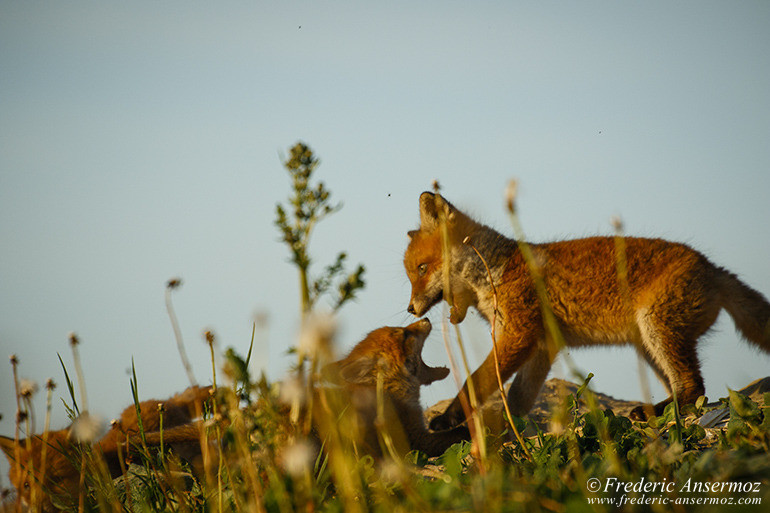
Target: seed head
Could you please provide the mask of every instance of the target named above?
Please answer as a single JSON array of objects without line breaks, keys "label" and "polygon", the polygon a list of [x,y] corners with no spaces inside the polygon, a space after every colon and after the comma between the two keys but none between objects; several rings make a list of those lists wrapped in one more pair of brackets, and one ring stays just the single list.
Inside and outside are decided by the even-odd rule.
[{"label": "seed head", "polygon": [[432,183],[432,189],[437,193],[440,191],[441,187],[438,181],[434,179]]},{"label": "seed head", "polygon": [[610,218],[610,223],[614,229],[617,235],[619,235],[623,233],[624,229],[624,224],[621,217],[616,215],[615,215]]},{"label": "seed head", "polygon": [[511,213],[515,213],[515,202],[518,190],[518,183],[516,179],[511,179],[508,183],[505,194],[506,204],[507,210]]},{"label": "seed head", "polygon": [[314,457],[314,451],[310,444],[306,441],[300,440],[286,448],[283,452],[282,457],[283,466],[290,475],[297,477],[304,475],[306,471],[310,470]]},{"label": "seed head", "polygon": [[68,335],[69,342],[72,347],[78,346],[80,342],[78,337],[74,332],[70,332]]},{"label": "seed head", "polygon": [[181,286],[182,282],[181,278],[175,277],[168,281],[166,285],[168,289],[172,290]]},{"label": "seed head", "polygon": [[12,354],[9,358],[11,365],[14,366],[18,365],[19,361],[19,360],[17,356],[18,355]]},{"label": "seed head", "polygon": [[32,380],[26,379],[21,379],[20,384],[19,393],[23,398],[28,399],[32,397],[36,393],[38,389],[37,383]]},{"label": "seed head", "polygon": [[267,327],[269,320],[269,313],[264,310],[255,311],[252,317],[254,323],[259,327]]},{"label": "seed head", "polygon": [[395,483],[400,482],[409,477],[404,471],[404,467],[395,463],[393,460],[388,460],[383,462],[381,467],[380,474],[385,482],[390,483]]},{"label": "seed head", "polygon": [[57,385],[56,384],[52,378],[48,378],[46,382],[46,389],[51,391],[56,389]]},{"label": "seed head", "polygon": [[287,378],[280,383],[279,390],[279,401],[284,404],[288,404],[303,403],[305,398],[305,388],[301,380],[295,376]]},{"label": "seed head", "polygon": [[101,431],[101,420],[97,417],[92,415],[87,412],[83,412],[73,423],[71,427],[71,434],[78,442],[85,443],[93,442],[97,440]]},{"label": "seed head", "polygon": [[312,357],[326,357],[331,355],[331,347],[336,331],[336,323],[335,319],[331,314],[325,313],[313,313],[305,317],[300,334],[299,347],[300,353],[308,355]]}]

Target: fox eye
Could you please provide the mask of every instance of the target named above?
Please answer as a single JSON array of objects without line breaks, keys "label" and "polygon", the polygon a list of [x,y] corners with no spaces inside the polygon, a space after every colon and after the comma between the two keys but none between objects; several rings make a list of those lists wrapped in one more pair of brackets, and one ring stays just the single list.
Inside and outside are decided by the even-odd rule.
[{"label": "fox eye", "polygon": [[427,264],[425,263],[421,263],[417,268],[418,274],[419,276],[423,276],[426,274],[427,270]]}]

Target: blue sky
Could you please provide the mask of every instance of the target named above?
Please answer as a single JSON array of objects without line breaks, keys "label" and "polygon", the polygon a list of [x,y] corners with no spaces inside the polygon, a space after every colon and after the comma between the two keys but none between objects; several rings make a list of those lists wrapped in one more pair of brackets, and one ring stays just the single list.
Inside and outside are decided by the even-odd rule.
[{"label": "blue sky", "polygon": [[[289,181],[280,159],[297,140],[307,141],[322,161],[317,173],[345,208],[318,226],[310,247],[319,268],[345,249],[351,264],[365,263],[367,287],[356,303],[341,310],[339,344],[342,353],[375,327],[406,324],[409,287],[401,262],[407,231],[418,225],[417,197],[437,178],[450,201],[504,233],[512,233],[502,206],[507,180],[519,179],[521,221],[530,240],[541,241],[611,233],[610,216],[621,215],[629,235],[658,236],[689,243],[766,295],[770,294],[770,200],[770,64],[770,3],[760,2],[526,2],[280,3],[139,3],[124,4],[0,2],[0,354],[18,354],[21,375],[43,383],[52,376],[65,394],[57,352],[71,368],[68,332],[78,333],[91,409],[109,419],[130,403],[128,370],[134,360],[142,397],[164,397],[187,386],[164,305],[164,282],[177,275],[185,281],[173,298],[198,381],[210,382],[210,365],[201,332],[213,329],[221,345],[246,353],[255,314],[267,314],[268,325],[258,333],[252,369],[278,381],[291,361],[284,353],[298,335],[298,279],[273,223],[275,204],[289,196]],[[770,359],[741,343],[725,315],[700,349],[708,393],[714,399],[769,373]],[[595,389],[622,398],[640,399],[636,356],[629,350],[603,348],[572,352],[582,370],[595,372]],[[14,405],[10,364],[0,364],[0,434],[13,434]],[[462,326],[474,367],[491,348],[486,326],[472,316]],[[435,365],[448,361],[437,331],[426,344],[425,359]],[[424,391],[425,404],[455,395],[450,378]],[[54,427],[67,424],[57,401]],[[438,307],[428,315],[438,325],[442,314]]]}]

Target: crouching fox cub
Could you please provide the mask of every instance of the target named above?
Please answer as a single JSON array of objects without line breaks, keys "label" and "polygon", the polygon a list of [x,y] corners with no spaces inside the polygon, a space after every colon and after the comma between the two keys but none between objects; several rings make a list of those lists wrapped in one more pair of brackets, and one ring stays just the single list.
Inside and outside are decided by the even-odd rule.
[{"label": "crouching fox cub", "polygon": [[[633,344],[681,404],[692,403],[705,392],[695,347],[699,338],[712,326],[722,308],[728,311],[742,335],[757,347],[770,354],[770,302],[728,271],[711,263],[705,256],[685,245],[657,239],[624,238],[626,279],[622,285],[618,274],[616,244],[612,237],[597,237],[531,245],[537,274],[543,279],[549,303],[567,346]],[[426,192],[420,196],[420,229],[412,231],[403,262],[412,288],[408,311],[419,318],[443,298],[450,304],[450,322],[461,323],[469,307],[475,307],[489,323],[494,320],[502,379],[516,375],[507,397],[512,413],[521,416],[529,411],[549,371],[556,352],[544,326],[543,313],[531,273],[515,241],[469,218],[439,195]],[[477,394],[484,399],[497,388],[493,354],[489,355],[471,377]],[[464,421],[464,415],[458,395],[445,412],[431,422],[431,428],[444,429]],[[448,265],[449,291],[444,289],[443,265]],[[670,398],[654,406],[655,413],[660,415]],[[447,234],[447,254],[443,252],[442,232]],[[645,411],[640,408],[631,415],[644,419]],[[487,270],[476,249],[488,266],[494,286],[489,283]],[[496,290],[497,309],[495,313],[493,290]],[[467,395],[467,382],[460,393]]]},{"label": "crouching fox cub", "polygon": [[[345,434],[350,438],[357,438],[364,451],[375,456],[381,456],[379,435],[384,431],[393,439],[396,450],[403,455],[412,450],[419,450],[430,456],[442,455],[452,444],[469,439],[469,431],[463,426],[447,431],[433,433],[428,431],[420,402],[420,387],[445,378],[450,373],[446,367],[429,367],[423,360],[421,356],[424,343],[432,328],[429,320],[422,319],[406,327],[385,327],[374,330],[355,346],[347,357],[324,368],[324,374],[332,381],[341,385],[354,414],[354,424]],[[380,406],[377,396],[378,379],[385,404]],[[378,407],[382,407],[384,415],[378,414]]]},{"label": "crouching fox cub", "polygon": [[[45,435],[32,435],[25,439],[0,436],[0,447],[10,462],[9,480],[17,491],[17,499],[31,509],[39,508],[43,511],[52,511],[54,502],[60,505],[71,505],[81,486],[80,453],[84,448],[73,436],[72,427],[49,432]],[[161,414],[158,406],[163,404],[163,440],[166,445],[185,449],[189,446],[199,444],[199,429],[191,422],[204,411],[204,404],[211,396],[211,387],[192,387],[165,400],[148,400],[140,403],[142,427],[145,433],[145,442],[148,446],[159,447],[161,438]],[[109,431],[94,445],[95,455],[102,458],[108,472],[113,478],[121,475],[120,452],[125,457],[131,444],[138,444],[140,425],[135,406],[131,405],[125,409]]]}]

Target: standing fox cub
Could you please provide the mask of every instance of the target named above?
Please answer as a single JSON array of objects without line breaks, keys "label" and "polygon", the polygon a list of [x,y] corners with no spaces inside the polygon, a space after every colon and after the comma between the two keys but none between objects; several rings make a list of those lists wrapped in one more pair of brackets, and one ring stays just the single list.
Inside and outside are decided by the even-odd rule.
[{"label": "standing fox cub", "polygon": [[[386,431],[392,438],[397,451],[404,454],[412,450],[419,450],[430,456],[442,455],[452,444],[469,439],[468,429],[462,426],[446,431],[434,433],[428,431],[420,402],[420,387],[445,378],[450,373],[446,367],[429,367],[422,359],[421,355],[424,343],[431,330],[430,320],[422,319],[404,328],[392,327],[383,327],[369,333],[366,338],[355,346],[347,357],[324,368],[324,373],[332,381],[342,385],[344,394],[357,415],[352,428],[344,430],[346,435],[361,443],[365,452],[377,456],[382,456],[378,432]],[[380,379],[384,398],[384,418],[378,419],[377,383]]]},{"label": "standing fox cub", "polygon": [[[770,303],[761,294],[740,281],[735,275],[709,262],[706,257],[687,246],[658,239],[624,238],[627,286],[620,285],[615,241],[611,236],[530,245],[538,275],[542,278],[550,306],[567,347],[633,344],[681,405],[693,402],[705,392],[696,351],[697,341],[712,325],[723,307],[732,317],[738,330],[750,342],[770,354]],[[529,411],[549,371],[556,352],[544,325],[543,314],[530,270],[515,241],[469,218],[439,195],[426,192],[420,196],[420,228],[410,232],[404,263],[412,288],[408,311],[419,318],[443,298],[450,304],[450,322],[461,323],[471,305],[489,322],[495,322],[501,376],[505,380],[517,373],[507,397],[512,413],[521,416]],[[494,358],[491,353],[470,378],[480,399],[487,398],[497,387]],[[458,395],[444,413],[432,420],[431,429],[445,429],[461,423],[465,418]],[[447,258],[449,291],[444,290],[443,258]],[[660,415],[671,397],[653,407],[656,415]],[[442,252],[442,233],[447,233],[448,255]],[[475,248],[487,264],[495,287],[490,286],[487,270]],[[645,409],[637,408],[631,416],[645,418]],[[467,383],[460,394],[467,394]]]},{"label": "standing fox cub", "polygon": [[[52,497],[56,497],[58,502],[66,504],[77,496],[80,485],[80,473],[79,444],[74,440],[70,427],[59,430],[49,432],[46,440],[43,435],[34,435],[16,442],[14,438],[0,436],[0,447],[6,455],[10,464],[9,479],[17,491],[18,500],[33,508],[39,504],[44,512],[52,509]],[[140,403],[142,425],[147,445],[157,447],[160,443],[160,418],[159,405],[163,404],[163,441],[170,446],[178,444],[182,447],[199,443],[199,429],[189,429],[191,421],[203,412],[203,404],[211,396],[211,387],[192,387],[164,401],[148,400]],[[127,451],[127,436],[131,443],[139,443],[139,424],[135,406],[131,405],[122,412],[121,416],[103,438],[94,444],[104,459],[112,478],[121,475],[119,450],[125,455]]]}]

